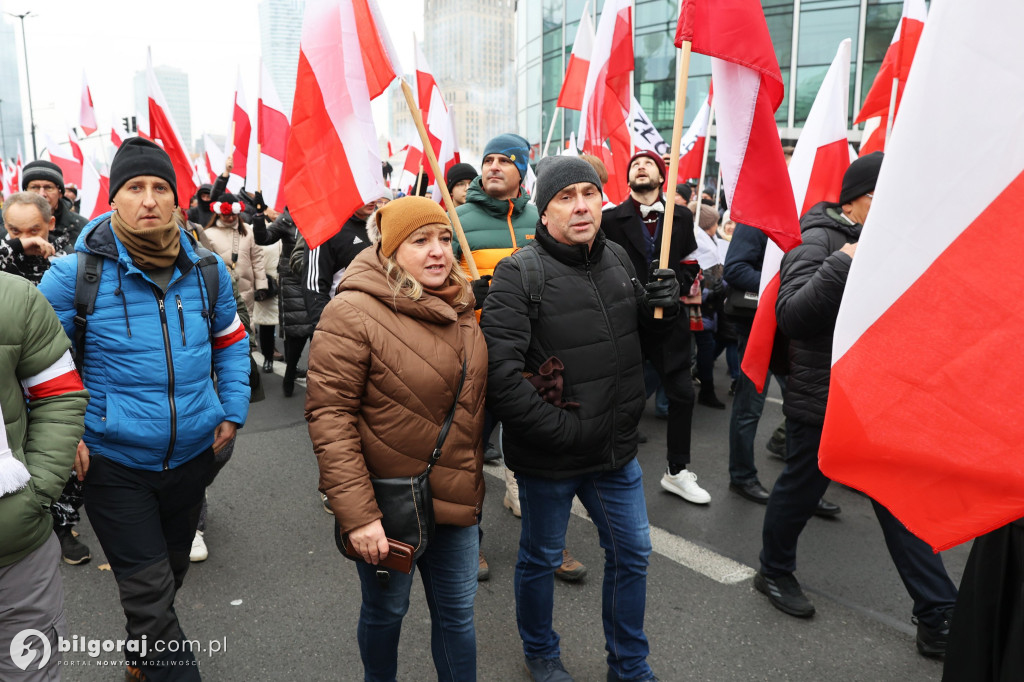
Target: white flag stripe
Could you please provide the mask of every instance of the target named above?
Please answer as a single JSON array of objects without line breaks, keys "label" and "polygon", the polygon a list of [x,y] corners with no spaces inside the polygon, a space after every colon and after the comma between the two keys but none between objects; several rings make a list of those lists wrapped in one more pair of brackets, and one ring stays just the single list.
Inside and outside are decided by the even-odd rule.
[{"label": "white flag stripe", "polygon": [[[915,282],[938,256],[987,208],[1024,167],[1024,71],[1020,57],[1007,61],[1008,47],[1019,42],[1019,27],[1024,25],[1024,3],[993,0],[965,3],[936,0],[924,30],[877,185],[873,203],[850,273],[834,337],[833,362],[844,355],[854,342]],[[950,130],[968,131],[978,129],[1000,131],[1000,135],[965,135],[958,144],[935,144]],[[986,40],[963,45],[965,37],[984,35]],[[969,187],[971,191],[949,196],[951,187]]]},{"label": "white flag stripe", "polygon": [[76,371],[73,359],[71,355],[70,351],[65,351],[63,355],[50,366],[41,372],[25,379],[20,382],[23,388],[27,391],[33,387],[68,373]]},{"label": "white flag stripe", "polygon": [[716,104],[717,130],[737,131],[736,137],[729,139],[718,137],[716,157],[722,168],[723,183],[728,204],[732,205],[739,174],[743,164],[754,118],[755,107],[761,82],[761,74],[753,69],[712,57],[712,79]]}]

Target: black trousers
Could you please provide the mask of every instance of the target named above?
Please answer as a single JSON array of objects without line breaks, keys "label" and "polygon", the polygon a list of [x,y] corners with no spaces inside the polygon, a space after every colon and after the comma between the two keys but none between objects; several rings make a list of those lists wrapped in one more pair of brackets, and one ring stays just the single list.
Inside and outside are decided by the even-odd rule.
[{"label": "black trousers", "polygon": [[645,359],[651,362],[666,393],[669,403],[667,426],[667,458],[669,466],[675,471],[684,468],[690,463],[690,444],[695,395],[690,371],[691,363],[691,333],[687,316],[682,313],[668,336],[662,338],[659,343],[645,343],[643,350]]},{"label": "black trousers", "polygon": [[258,329],[258,337],[260,353],[264,356],[264,359],[273,361],[273,357],[275,350],[275,333],[276,329],[275,325],[260,325]]},{"label": "black trousers", "polygon": [[148,653],[143,657],[131,652],[126,654],[127,663],[143,668],[147,679],[156,682],[164,680],[200,680],[194,653],[181,643],[185,640],[174,607],[174,600],[189,566],[189,555],[213,458],[213,449],[208,449],[185,464],[167,471],[149,471],[130,468],[102,456],[91,457],[85,489],[85,509],[117,582],[129,640],[140,641],[144,635]]},{"label": "black trousers", "polygon": [[301,336],[290,336],[286,335],[284,343],[284,351],[286,366],[286,372],[285,377],[294,381],[297,366],[309,337]]},{"label": "black trousers", "polygon": [[[796,571],[796,551],[798,538],[831,481],[818,468],[818,451],[822,430],[822,426],[786,419],[786,465],[773,487],[765,514],[763,530],[763,545],[760,557],[761,571],[765,576],[774,577]],[[874,511],[881,527],[891,558],[914,604],[913,613],[922,623],[934,627],[943,621],[943,612],[955,605],[957,589],[948,576],[941,559],[926,543],[915,536],[883,506],[873,502]]]}]

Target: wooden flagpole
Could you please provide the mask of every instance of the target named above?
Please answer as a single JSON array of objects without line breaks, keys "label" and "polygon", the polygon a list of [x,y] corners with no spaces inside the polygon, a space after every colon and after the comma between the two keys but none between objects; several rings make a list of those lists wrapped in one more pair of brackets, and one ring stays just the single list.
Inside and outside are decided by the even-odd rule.
[{"label": "wooden flagpole", "polygon": [[[683,126],[691,51],[692,45],[691,41],[683,41],[677,63],[677,71],[678,77],[668,177],[669,187],[673,188],[678,174],[679,156]],[[668,263],[674,215],[673,205],[670,201],[664,213],[659,262],[659,268],[664,269],[668,267]],[[654,313],[654,319],[663,319],[663,308],[655,308]],[[682,294],[687,295],[687,291]]]},{"label": "wooden flagpole", "polygon": [[694,212],[694,227],[699,229],[699,219],[702,204],[701,195],[705,180],[708,159],[709,155],[711,126],[714,120],[714,103],[713,100],[709,108],[708,127],[706,132],[704,149],[703,150],[701,168],[696,193],[696,209]]},{"label": "wooden flagpole", "polygon": [[404,78],[400,80],[402,90],[423,144],[423,150],[426,155],[449,215],[462,252],[465,257],[471,280],[478,280],[480,276],[453,202],[444,179],[444,175],[439,166],[422,119],[421,112],[416,104],[412,90]]},{"label": "wooden flagpole", "polygon": [[423,170],[422,157],[418,165],[416,178],[414,186],[413,196],[419,196],[419,192],[421,187],[421,179],[423,175]]},{"label": "wooden flagpole", "polygon": [[[541,159],[547,156],[547,151],[549,147],[558,118],[558,114],[561,108],[556,105],[552,120],[541,155]],[[564,112],[563,114],[563,120],[564,118]]]}]

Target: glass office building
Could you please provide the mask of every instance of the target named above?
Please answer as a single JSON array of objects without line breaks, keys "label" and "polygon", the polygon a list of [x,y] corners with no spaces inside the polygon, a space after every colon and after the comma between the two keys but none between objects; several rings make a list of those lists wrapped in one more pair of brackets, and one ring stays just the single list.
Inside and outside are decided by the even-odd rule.
[{"label": "glass office building", "polygon": [[[795,141],[841,40],[852,39],[850,129],[850,141],[858,143],[862,127],[851,124],[878,70],[902,12],[902,0],[761,0],[786,87],[786,97],[776,114],[781,137],[787,142]],[[586,0],[519,0],[517,8],[517,110],[519,131],[535,145],[543,145],[556,110],[555,104]],[[634,17],[635,45],[634,95],[661,134],[669,141],[672,125],[675,90],[676,49],[673,44],[678,14],[678,0],[636,0]],[[692,54],[684,125],[689,125],[707,95],[710,81],[710,59],[704,55]],[[578,126],[579,112],[559,110],[551,146],[561,145]],[[593,4],[603,5],[603,0],[592,0],[589,5],[596,28],[600,7],[595,14]]]}]

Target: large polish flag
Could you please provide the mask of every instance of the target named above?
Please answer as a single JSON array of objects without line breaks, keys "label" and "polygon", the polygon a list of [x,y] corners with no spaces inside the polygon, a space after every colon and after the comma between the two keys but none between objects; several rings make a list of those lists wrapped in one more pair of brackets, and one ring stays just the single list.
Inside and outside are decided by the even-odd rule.
[{"label": "large polish flag", "polygon": [[285,206],[284,193],[280,191],[280,183],[285,157],[290,126],[288,116],[275,88],[268,70],[261,60],[260,90],[258,94],[258,126],[257,137],[260,153],[260,184],[262,193],[267,204],[278,211],[283,211]]},{"label": "large polish flag", "polygon": [[593,52],[595,37],[593,24],[590,17],[590,7],[588,1],[584,7],[572,48],[562,86],[555,106],[578,111],[582,109],[590,64]]},{"label": "large polish flag", "polygon": [[83,159],[83,177],[79,195],[80,200],[80,213],[90,220],[111,210],[108,199],[109,193],[109,175],[100,174],[89,159]]},{"label": "large polish flag", "polygon": [[396,187],[407,193],[411,193],[415,191],[415,185],[419,173],[423,171],[427,161],[422,149],[422,143],[417,135],[415,139],[406,146],[406,154],[403,167],[398,176],[398,181],[392,184]]},{"label": "large polish flag", "polygon": [[98,129],[91,93],[84,69],[82,75],[82,88],[80,108],[79,126],[86,136],[90,135]]},{"label": "large polish flag", "polygon": [[733,220],[761,229],[785,251],[800,242],[798,218],[792,194],[786,190],[787,170],[774,114],[784,98],[784,84],[760,2],[749,0],[684,0],[678,25],[675,44],[680,47],[684,40],[692,41],[692,51],[710,56],[716,103],[717,158],[720,165]]},{"label": "large polish flag", "polygon": [[[971,2],[935,1],[919,44],[919,56],[908,84],[850,273],[835,330],[830,391],[819,455],[821,470],[830,478],[863,491],[889,509],[915,534],[940,551],[1024,517],[1024,420],[1020,416],[1018,379],[1024,375],[1024,355],[1018,351],[1024,328],[1019,296],[1024,292],[1024,270],[1019,266],[1024,237],[1017,226],[1024,208],[1024,133],[1019,122],[1024,108],[1024,65],[1019,48],[1019,31],[1024,22],[1024,4],[1016,0],[978,0]],[[935,144],[967,121],[978,121],[967,144]],[[977,270],[995,276],[996,286],[980,285],[966,274]],[[951,202],[948,187],[972,187]]]},{"label": "large polish flag", "polygon": [[232,138],[230,142],[231,146],[231,155],[233,162],[232,178],[233,182],[229,183],[229,190],[236,193],[250,175],[248,169],[250,158],[249,152],[253,129],[244,92],[240,67],[237,74],[237,81],[232,110],[231,125]]},{"label": "large polish flag", "polygon": [[387,191],[382,174],[376,134],[370,106],[371,98],[382,93],[396,76],[396,59],[373,0],[310,0],[305,7],[291,126],[282,181],[291,215],[312,249],[334,235],[358,208],[384,195]]},{"label": "large polish flag", "polygon": [[892,116],[896,115],[927,16],[926,0],[904,0],[902,14],[882,63],[855,121],[866,124],[861,147],[861,156],[885,149],[885,133],[891,106],[895,104]]},{"label": "large polish flag", "polygon": [[[198,185],[187,149],[178,132],[155,75],[152,64],[151,52],[147,57],[148,109],[149,123],[149,137],[160,144],[169,156],[176,175],[176,186],[178,199],[187,206],[188,200],[194,195]],[[145,137],[140,129],[138,134]]]},{"label": "large polish flag", "polygon": [[[845,39],[840,43],[833,61],[819,89],[793,153],[788,169],[796,206],[801,207],[801,215],[821,201],[837,202],[840,196],[843,177],[851,162],[847,131],[851,50],[851,39]],[[777,327],[775,311],[780,284],[780,267],[784,253],[776,243],[768,241],[762,267],[758,305],[741,368],[761,392],[766,381]]]},{"label": "large polish flag", "polygon": [[710,115],[712,96],[710,92],[705,100],[688,129],[681,139],[680,150],[680,159],[678,167],[677,183],[683,183],[692,178],[698,178],[700,174],[706,140],[710,124]]},{"label": "large polish flag", "polygon": [[632,29],[632,0],[605,0],[596,31],[591,61],[582,102],[578,140],[582,143],[584,152],[603,158],[609,174],[609,182],[605,184],[605,191],[611,201],[621,203],[628,195],[628,163],[633,153],[631,129],[629,121],[632,97],[630,76],[634,68],[634,59]]}]

